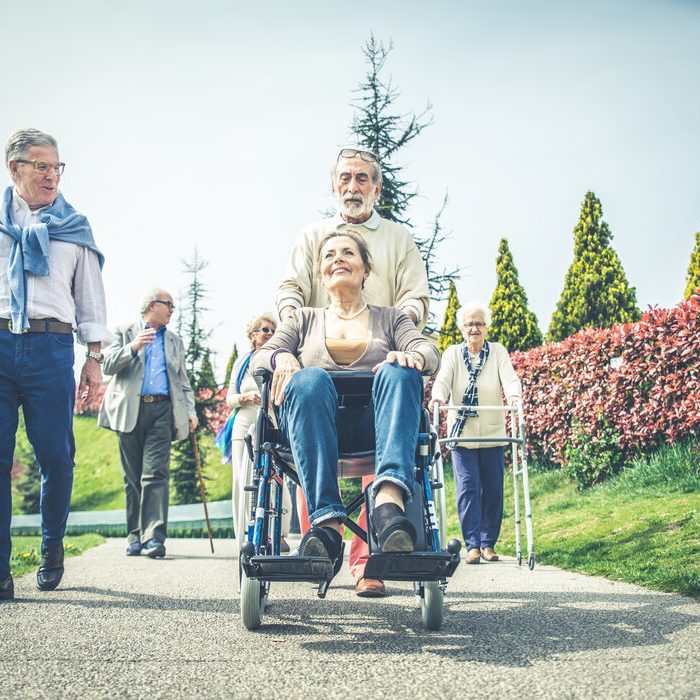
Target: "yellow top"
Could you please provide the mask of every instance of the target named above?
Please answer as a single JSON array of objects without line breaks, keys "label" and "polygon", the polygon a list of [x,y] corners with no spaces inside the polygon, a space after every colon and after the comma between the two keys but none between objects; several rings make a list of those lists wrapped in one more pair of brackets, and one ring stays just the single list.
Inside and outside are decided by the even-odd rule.
[{"label": "yellow top", "polygon": [[341,339],[326,337],[326,347],[330,356],[335,363],[340,366],[348,366],[360,358],[367,348],[367,339]]}]

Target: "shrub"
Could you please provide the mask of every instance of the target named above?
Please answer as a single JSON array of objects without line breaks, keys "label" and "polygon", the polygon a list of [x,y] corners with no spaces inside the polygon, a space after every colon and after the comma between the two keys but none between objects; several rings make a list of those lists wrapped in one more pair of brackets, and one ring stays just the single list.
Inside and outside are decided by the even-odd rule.
[{"label": "shrub", "polygon": [[528,424],[528,445],[531,458],[542,464],[552,462],[566,464],[566,445],[576,446],[575,432],[582,432],[593,442],[600,441],[607,425],[619,438],[619,450],[624,458],[652,452],[664,443],[675,444],[700,432],[700,296],[695,295],[672,309],[650,308],[638,322],[622,324],[609,329],[585,329],[559,343],[551,343],[524,353],[513,353],[512,361],[524,387],[524,403]]},{"label": "shrub", "polygon": [[619,435],[612,427],[607,424],[607,420],[603,419],[603,424],[597,436],[591,437],[579,427],[574,430],[570,443],[565,446],[566,471],[578,484],[580,490],[598,483],[620,471],[624,465],[624,458],[619,448]]}]

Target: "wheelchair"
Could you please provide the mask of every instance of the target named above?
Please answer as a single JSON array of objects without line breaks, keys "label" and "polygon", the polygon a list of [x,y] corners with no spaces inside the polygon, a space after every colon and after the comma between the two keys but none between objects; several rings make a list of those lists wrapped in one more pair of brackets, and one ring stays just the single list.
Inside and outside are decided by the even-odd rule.
[{"label": "wheelchair", "polygon": [[[284,443],[268,410],[272,376],[268,370],[262,369],[253,373],[261,389],[261,405],[257,416],[255,436],[249,435],[247,441],[253,467],[251,480],[244,488],[250,496],[246,509],[248,526],[242,531],[240,553],[240,605],[242,625],[250,631],[261,625],[272,582],[302,581],[317,584],[317,597],[324,598],[332,580],[343,564],[343,550],[335,563],[323,557],[280,556],[282,497],[285,476],[302,488],[289,446]],[[370,487],[344,504],[348,517],[343,525],[369,544],[369,557],[365,570],[365,577],[393,581],[412,581],[415,593],[419,600],[423,624],[429,630],[439,630],[443,620],[443,601],[448,579],[455,571],[460,561],[461,541],[453,540],[446,544],[445,509],[442,463],[436,458],[439,452],[436,430],[431,427],[429,412],[422,410],[414,471],[413,498],[406,506],[406,513],[419,533],[413,553],[381,553],[371,528],[368,532],[349,518],[365,503],[370,523],[374,504]],[[370,372],[330,371],[338,396],[339,406],[370,400],[374,375]],[[374,472],[374,451],[339,454],[338,478],[358,477]],[[436,505],[435,492],[440,494]]]}]

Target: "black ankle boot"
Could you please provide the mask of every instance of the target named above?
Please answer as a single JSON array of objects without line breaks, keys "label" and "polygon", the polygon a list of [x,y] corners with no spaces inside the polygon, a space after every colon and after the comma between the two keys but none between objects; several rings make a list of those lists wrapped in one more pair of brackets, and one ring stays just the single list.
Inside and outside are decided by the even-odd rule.
[{"label": "black ankle boot", "polygon": [[64,571],[64,549],[62,543],[56,547],[48,548],[42,553],[41,563],[36,576],[38,590],[48,591],[53,590],[60,584]]},{"label": "black ankle boot", "polygon": [[391,503],[386,503],[374,508],[371,519],[375,534],[380,548],[383,553],[409,553],[413,551],[417,537],[415,528],[398,505]]},{"label": "black ankle boot", "polygon": [[299,555],[310,557],[321,557],[335,560],[339,557],[342,546],[342,537],[339,532],[331,528],[320,526],[313,526],[304,536],[299,547]]}]

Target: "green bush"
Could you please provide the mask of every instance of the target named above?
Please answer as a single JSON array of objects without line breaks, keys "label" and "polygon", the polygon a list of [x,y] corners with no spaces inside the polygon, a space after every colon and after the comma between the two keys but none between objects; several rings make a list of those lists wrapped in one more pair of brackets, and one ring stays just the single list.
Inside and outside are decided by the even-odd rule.
[{"label": "green bush", "polygon": [[577,482],[579,491],[601,482],[620,471],[625,463],[624,456],[619,446],[619,434],[603,419],[604,424],[594,437],[588,435],[580,425],[575,428],[573,432],[572,440],[565,448],[566,473]]}]

